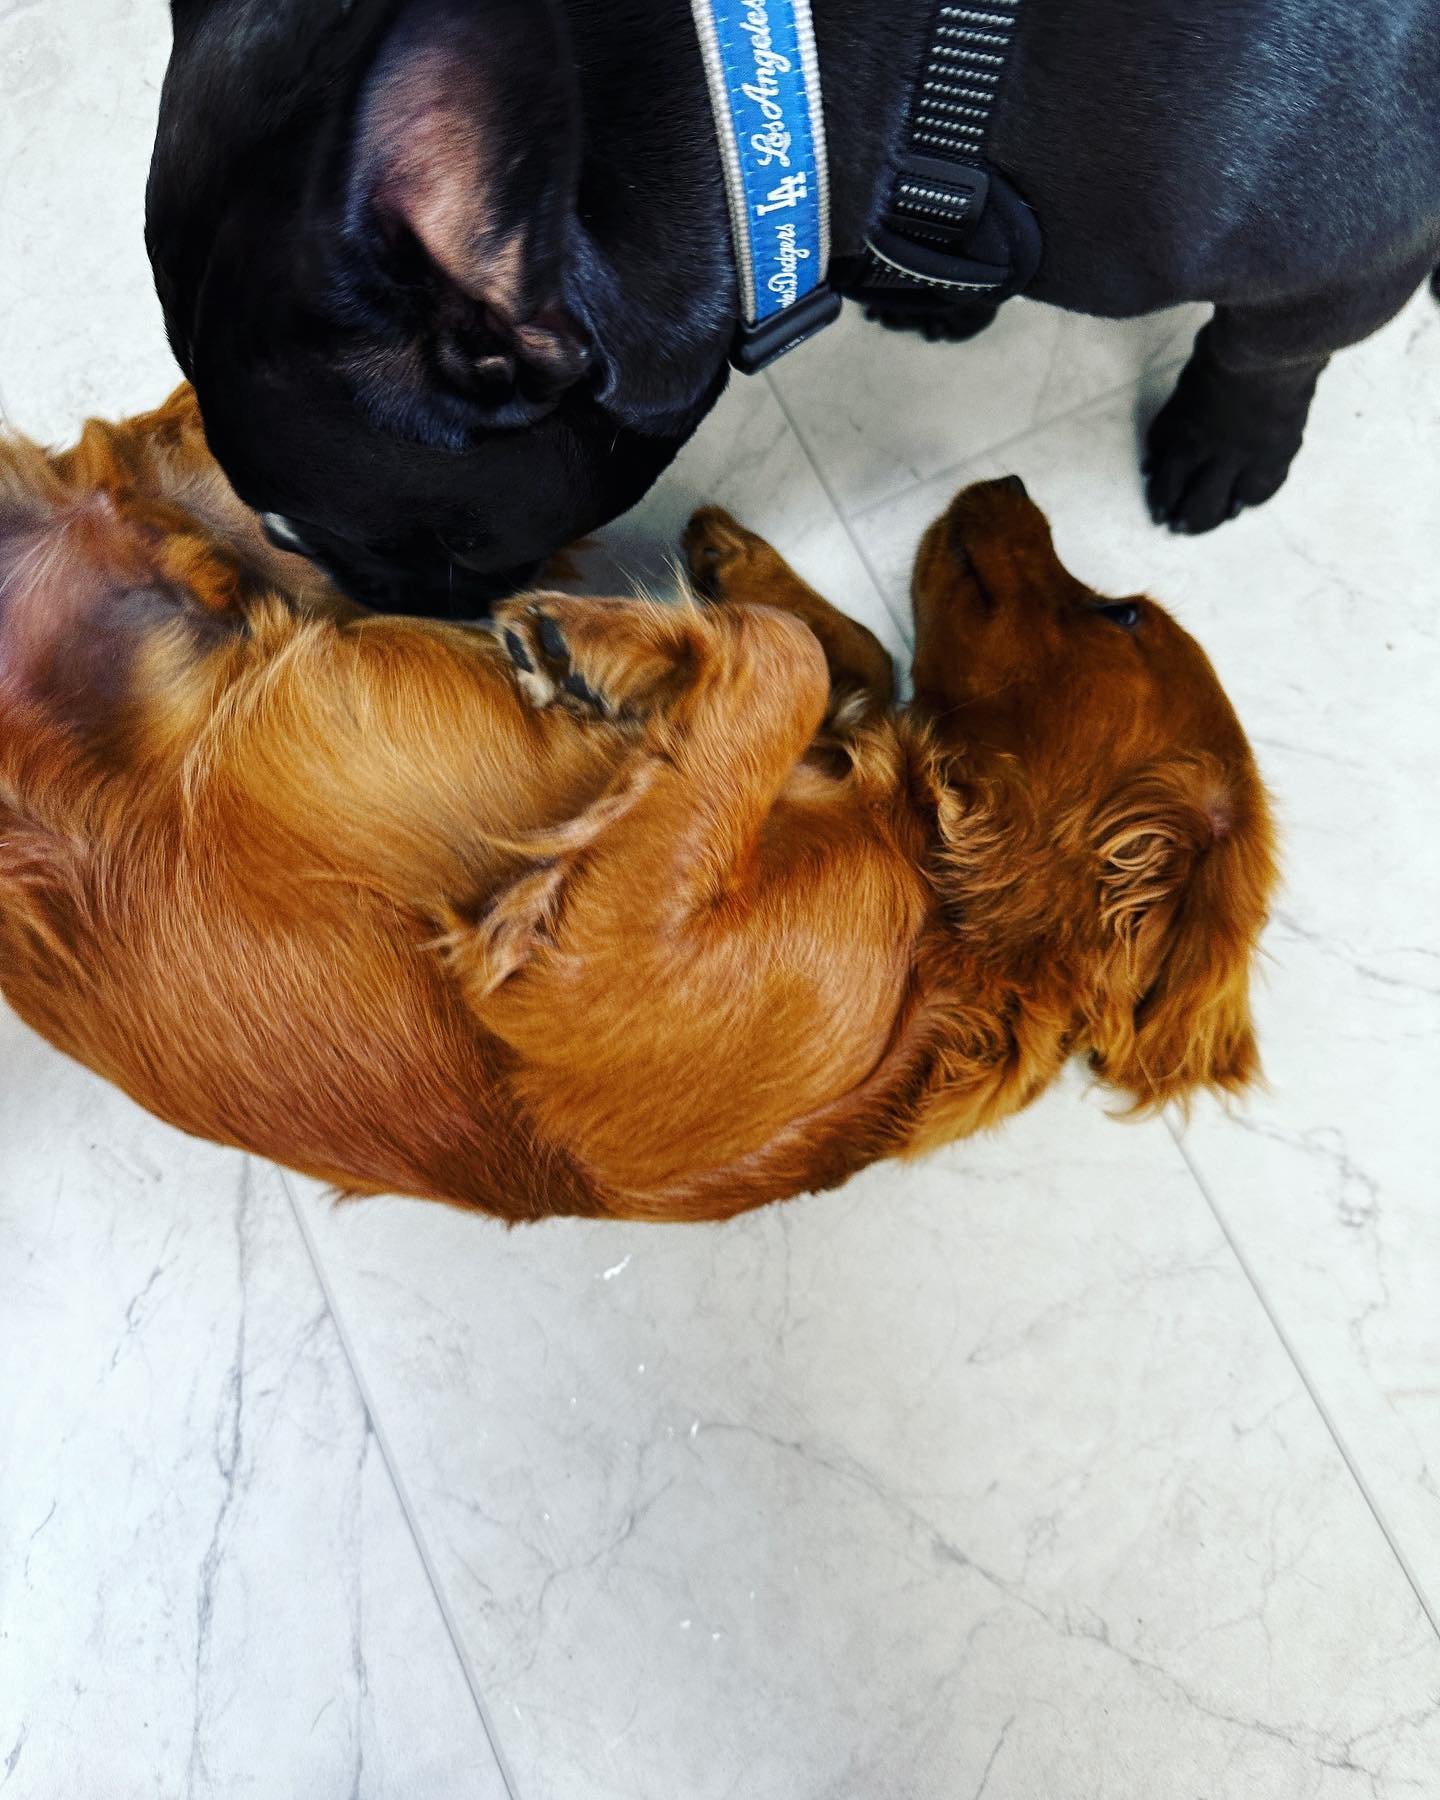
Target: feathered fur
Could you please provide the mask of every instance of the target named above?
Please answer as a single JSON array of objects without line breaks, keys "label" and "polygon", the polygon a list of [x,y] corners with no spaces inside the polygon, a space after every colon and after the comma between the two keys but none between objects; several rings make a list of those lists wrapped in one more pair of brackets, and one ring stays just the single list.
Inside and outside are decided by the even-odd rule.
[{"label": "feathered fur", "polygon": [[969,488],[927,535],[916,566],[916,703],[894,711],[889,660],[873,637],[802,584],[770,547],[713,509],[695,516],[684,544],[697,595],[678,605],[533,594],[505,605],[488,632],[364,614],[340,599],[306,563],[271,546],[210,461],[187,389],[123,427],[94,425],[62,456],[14,440],[0,448],[0,989],[33,1027],[182,1129],[236,1144],[359,1193],[398,1189],[525,1220],[557,1212],[706,1219],[840,1181],[862,1165],[993,1125],[1034,1097],[1078,1051],[1141,1108],[1254,1078],[1248,975],[1274,877],[1268,808],[1245,739],[1201,650],[1151,601],[1127,631],[1057,562],[1043,518],[1015,482]]}]

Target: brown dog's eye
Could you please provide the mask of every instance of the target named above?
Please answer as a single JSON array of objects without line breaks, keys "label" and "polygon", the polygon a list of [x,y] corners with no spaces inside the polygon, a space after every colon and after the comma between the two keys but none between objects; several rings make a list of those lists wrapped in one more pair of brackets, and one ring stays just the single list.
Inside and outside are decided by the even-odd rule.
[{"label": "brown dog's eye", "polygon": [[1093,609],[1099,614],[1126,631],[1133,631],[1140,621],[1140,609],[1137,603],[1128,601],[1102,604]]}]

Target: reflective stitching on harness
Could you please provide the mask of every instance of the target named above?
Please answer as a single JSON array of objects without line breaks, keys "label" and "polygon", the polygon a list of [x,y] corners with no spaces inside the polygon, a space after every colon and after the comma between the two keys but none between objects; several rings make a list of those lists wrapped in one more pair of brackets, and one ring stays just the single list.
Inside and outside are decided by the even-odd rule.
[{"label": "reflective stitching on harness", "polygon": [[988,291],[993,284],[952,279],[945,279],[921,275],[893,261],[871,243],[867,246],[870,253],[880,262],[903,277],[906,284],[912,283],[928,287],[948,289],[965,289],[980,292]]},{"label": "reflective stitching on harness", "polygon": [[[987,281],[920,271],[900,261],[908,242],[929,271],[948,257],[963,269],[972,226],[984,216],[991,189],[985,170],[985,148],[1000,84],[1013,42],[1020,0],[969,0],[969,4],[943,0],[935,9],[890,202],[882,214],[883,226],[866,241],[867,263],[859,285],[885,288],[960,289],[982,293],[1005,288],[1012,277],[1010,265],[996,264],[995,279]],[[887,249],[877,249],[875,237],[883,238]],[[1018,275],[1022,282],[1034,261]],[[981,255],[980,270],[990,265]]]}]

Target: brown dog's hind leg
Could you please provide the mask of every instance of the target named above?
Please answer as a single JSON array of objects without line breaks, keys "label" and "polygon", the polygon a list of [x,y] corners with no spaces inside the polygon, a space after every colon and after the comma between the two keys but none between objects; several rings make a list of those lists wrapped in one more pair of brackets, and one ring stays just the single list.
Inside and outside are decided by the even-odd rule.
[{"label": "brown dog's hind leg", "polygon": [[890,656],[873,633],[828,602],[800,578],[772,546],[718,507],[705,507],[693,514],[681,539],[694,590],[704,599],[713,603],[764,605],[791,613],[807,625],[821,645],[838,697],[859,691],[884,708],[894,701],[894,672]]}]

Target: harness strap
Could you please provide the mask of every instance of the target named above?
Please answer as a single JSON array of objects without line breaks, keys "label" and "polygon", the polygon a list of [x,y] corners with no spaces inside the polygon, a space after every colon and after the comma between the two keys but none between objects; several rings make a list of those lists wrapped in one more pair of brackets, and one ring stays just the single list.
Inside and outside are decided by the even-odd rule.
[{"label": "harness strap", "polygon": [[830,254],[828,168],[820,84],[809,0],[691,0],[712,105],[730,213],[742,318],[730,355],[735,366],[752,374],[834,319],[842,303],[827,281]]},{"label": "harness strap", "polygon": [[[724,173],[742,315],[730,359],[742,371],[754,373],[834,319],[841,301],[830,279],[828,168],[822,103],[810,0],[691,0]],[[1040,235],[1034,216],[1012,187],[986,160],[988,133],[1012,47],[1021,0],[937,0],[887,204],[860,253],[841,258],[841,284],[846,294],[889,310],[929,309],[946,296],[996,302],[1024,288],[1039,265]]]},{"label": "harness strap", "polygon": [[924,60],[913,90],[904,143],[882,220],[871,232],[857,273],[845,282],[846,290],[878,290],[881,303],[900,293],[935,297],[946,292],[994,301],[1019,291],[1032,277],[1039,260],[1040,236],[1030,209],[986,160],[989,133],[1013,43],[1021,0],[939,0],[929,33]]}]

